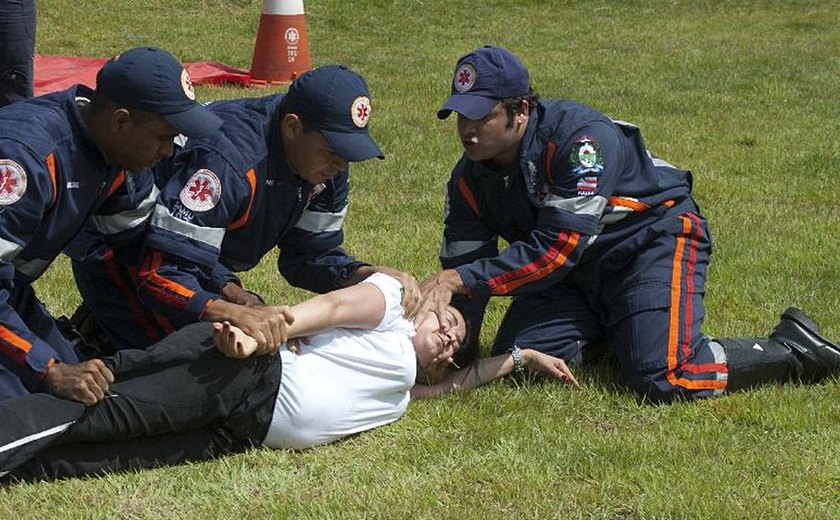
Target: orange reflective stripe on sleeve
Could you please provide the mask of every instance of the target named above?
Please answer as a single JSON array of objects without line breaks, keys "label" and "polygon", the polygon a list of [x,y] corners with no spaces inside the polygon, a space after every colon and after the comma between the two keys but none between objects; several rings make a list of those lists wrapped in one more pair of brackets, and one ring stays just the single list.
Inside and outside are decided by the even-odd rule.
[{"label": "orange reflective stripe on sleeve", "polygon": [[650,208],[650,206],[637,200],[625,197],[614,196],[608,198],[608,204],[615,206],[627,208],[637,212],[642,212]]},{"label": "orange reflective stripe on sleeve", "polygon": [[516,270],[500,275],[489,280],[488,285],[491,289],[491,295],[504,295],[523,285],[542,279],[558,268],[566,263],[569,254],[574,250],[578,243],[580,235],[576,232],[569,233],[563,230],[556,241],[539,259]]},{"label": "orange reflective stripe on sleeve", "polygon": [[122,169],[114,180],[107,193],[106,198],[111,196],[125,181],[125,171]]},{"label": "orange reflective stripe on sleeve", "polygon": [[252,169],[247,172],[246,177],[250,185],[251,190],[251,194],[246,211],[241,218],[228,225],[226,229],[233,230],[240,228],[245,225],[249,216],[255,194],[256,186],[256,176],[255,171]]},{"label": "orange reflective stripe on sleeve", "polygon": [[545,165],[547,180],[549,185],[553,185],[554,182],[552,172],[552,160],[558,146],[553,141],[549,141],[547,145],[545,157]]},{"label": "orange reflective stripe on sleeve", "polygon": [[471,190],[462,176],[458,182],[457,186],[462,195],[477,216],[481,216],[477,203],[473,194]]},{"label": "orange reflective stripe on sleeve", "polygon": [[52,186],[53,195],[50,204],[51,208],[57,199],[58,193],[56,177],[56,167],[55,154],[51,152],[46,158],[46,165],[50,175]]},{"label": "orange reflective stripe on sleeve", "polygon": [[162,276],[157,273],[157,270],[160,266],[162,262],[162,255],[160,251],[155,251],[150,255],[152,256],[147,270],[140,275],[156,286],[168,292],[177,294],[187,299],[191,298],[195,294],[192,290]]},{"label": "orange reflective stripe on sleeve", "polygon": [[31,343],[22,338],[6,327],[0,325],[0,352],[11,358],[18,364],[23,365],[26,361],[26,356],[32,348]]}]

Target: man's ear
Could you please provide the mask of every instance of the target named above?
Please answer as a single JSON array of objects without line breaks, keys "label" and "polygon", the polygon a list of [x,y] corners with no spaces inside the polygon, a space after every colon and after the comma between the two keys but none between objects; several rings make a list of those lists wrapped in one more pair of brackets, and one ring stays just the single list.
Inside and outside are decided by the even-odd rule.
[{"label": "man's ear", "polygon": [[285,139],[293,141],[303,132],[303,123],[298,115],[293,113],[288,113],[283,116],[281,123],[281,133]]},{"label": "man's ear", "polygon": [[119,108],[112,111],[109,117],[109,128],[114,134],[122,131],[129,126],[132,122],[131,116],[127,108]]},{"label": "man's ear", "polygon": [[515,116],[516,122],[522,124],[527,122],[530,112],[530,104],[527,100],[523,99],[520,104],[519,108]]}]

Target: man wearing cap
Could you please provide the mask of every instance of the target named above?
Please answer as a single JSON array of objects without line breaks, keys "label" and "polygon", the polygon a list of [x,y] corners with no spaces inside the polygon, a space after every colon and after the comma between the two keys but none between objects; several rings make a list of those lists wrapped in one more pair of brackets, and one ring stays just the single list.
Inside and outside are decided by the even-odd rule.
[{"label": "man wearing cap", "polygon": [[91,405],[103,398],[113,377],[100,360],[83,361],[75,345],[62,336],[43,304],[37,299],[31,286],[87,222],[91,222],[112,244],[130,241],[144,229],[156,195],[148,168],[173,153],[173,138],[180,133],[200,137],[215,130],[221,121],[195,101],[189,75],[177,59],[162,50],[137,47],[109,60],[98,72],[96,92],[80,84],[63,91],[15,103],[0,111],[0,400],[41,390]]},{"label": "man wearing cap", "polygon": [[[813,381],[840,370],[840,347],[821,336],[817,325],[798,309],[789,308],[769,338],[709,338],[701,333],[704,288],[712,244],[705,221],[691,195],[691,173],[673,166],[647,150],[637,126],[614,120],[586,106],[567,100],[540,100],[530,87],[528,71],[509,50],[486,46],[463,56],[457,63],[449,97],[437,115],[442,119],[457,111],[457,129],[464,151],[448,183],[441,271],[421,284],[425,307],[439,308],[456,294],[476,330],[489,296],[514,296],[492,347],[493,355],[510,351],[515,364],[520,364],[520,349],[532,348],[572,362],[580,361],[586,344],[601,341],[616,355],[627,383],[640,394],[657,402],[679,397],[705,397],[766,382],[794,379]],[[497,249],[499,236],[510,244],[504,250]]]},{"label": "man wearing cap", "polygon": [[270,250],[279,247],[278,269],[290,284],[320,293],[355,284],[376,271],[387,271],[402,281],[408,308],[419,300],[419,289],[411,275],[358,261],[343,250],[343,222],[347,211],[349,163],[384,156],[370,134],[371,97],[363,78],[344,67],[333,65],[310,70],[293,82],[287,94],[210,103],[208,108],[224,121],[219,132],[204,139],[190,140],[171,162],[171,176],[159,196],[146,240],[147,249],[140,272],[141,300],[159,316],[158,324],[164,333],[196,321],[229,321],[259,340],[261,352],[272,350],[282,342],[285,322],[277,307],[265,306],[259,296],[247,291],[234,273],[253,269]]}]

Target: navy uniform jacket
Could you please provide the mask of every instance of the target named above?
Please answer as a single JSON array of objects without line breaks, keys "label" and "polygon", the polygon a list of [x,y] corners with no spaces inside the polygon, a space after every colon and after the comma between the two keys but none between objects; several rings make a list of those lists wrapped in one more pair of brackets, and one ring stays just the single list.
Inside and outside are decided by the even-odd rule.
[{"label": "navy uniform jacket", "polygon": [[[647,152],[638,127],[614,120],[588,107],[568,100],[547,100],[533,109],[520,149],[517,164],[507,171],[494,170],[489,164],[473,162],[463,156],[454,169],[448,185],[444,238],[441,251],[441,262],[444,268],[456,268],[470,294],[482,297],[493,295],[517,295],[545,291],[562,279],[576,266],[590,261],[659,218],[670,208],[690,203],[691,173],[674,167]],[[500,236],[510,245],[500,252],[497,245]]]},{"label": "navy uniform jacket", "polygon": [[215,102],[208,107],[224,121],[219,131],[204,139],[188,141],[172,162],[172,176],[160,193],[149,228],[141,273],[141,297],[146,305],[170,318],[176,328],[200,319],[209,303],[220,298],[219,289],[227,282],[240,283],[233,273],[252,269],[273,247],[279,247],[278,270],[291,284],[317,292],[326,292],[336,288],[338,280],[349,278],[361,264],[340,247],[343,241],[343,221],[347,210],[349,186],[347,170],[325,184],[313,185],[293,175],[286,162],[280,131],[279,106],[283,95]]},{"label": "navy uniform jacket", "polygon": [[60,359],[54,348],[38,337],[27,327],[28,317],[20,315],[10,303],[10,292],[37,279],[70,242],[88,219],[106,239],[117,245],[121,242],[135,240],[146,224],[153,205],[151,175],[132,175],[108,164],[84,127],[76,97],[89,99],[93,91],[80,85],[63,91],[13,104],[0,110],[0,360],[5,368],[15,373],[28,388],[35,389],[49,366],[56,361],[76,362],[76,359]]}]

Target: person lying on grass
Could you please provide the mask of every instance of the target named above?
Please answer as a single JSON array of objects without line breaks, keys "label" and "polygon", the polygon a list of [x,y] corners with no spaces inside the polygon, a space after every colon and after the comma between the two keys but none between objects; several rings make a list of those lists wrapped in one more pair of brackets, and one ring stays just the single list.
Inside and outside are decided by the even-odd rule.
[{"label": "person lying on grass", "polygon": [[[0,476],[25,479],[76,476],[173,464],[189,460],[200,460],[262,444],[274,448],[302,449],[330,442],[395,421],[402,416],[411,397],[429,397],[459,388],[468,389],[512,373],[516,365],[509,354],[483,359],[465,370],[441,370],[454,362],[468,329],[461,314],[453,307],[446,312],[447,332],[432,311],[416,324],[404,318],[399,281],[385,274],[375,274],[360,284],[312,298],[287,309],[286,338],[307,338],[279,351],[256,357],[256,342],[228,323],[197,323],[184,328],[146,350],[124,350],[104,361],[116,376],[107,397],[92,407],[46,394],[35,394],[0,403],[3,426],[0,436]],[[518,365],[578,386],[563,360],[525,349]]]}]

